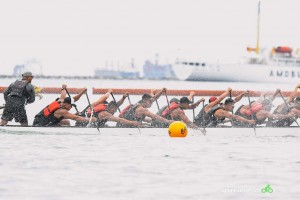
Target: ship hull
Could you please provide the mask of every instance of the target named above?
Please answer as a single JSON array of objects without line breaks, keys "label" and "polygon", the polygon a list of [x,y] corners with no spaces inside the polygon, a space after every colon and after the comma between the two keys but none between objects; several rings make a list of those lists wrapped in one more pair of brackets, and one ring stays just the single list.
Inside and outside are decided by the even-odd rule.
[{"label": "ship hull", "polygon": [[284,82],[288,83],[293,82],[300,82],[300,67],[279,66],[275,66],[248,64],[227,64],[221,65],[217,64],[193,66],[189,65],[176,64],[172,67],[177,77],[181,80],[206,81],[221,81],[244,82]]}]

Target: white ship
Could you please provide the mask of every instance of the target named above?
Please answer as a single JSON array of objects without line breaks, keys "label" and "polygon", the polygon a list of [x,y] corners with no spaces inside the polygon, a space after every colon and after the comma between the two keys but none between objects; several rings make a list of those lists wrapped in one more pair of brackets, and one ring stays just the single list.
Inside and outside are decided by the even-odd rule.
[{"label": "white ship", "polygon": [[174,73],[181,80],[211,81],[224,81],[247,82],[300,82],[300,52],[298,48],[295,52],[292,48],[285,46],[281,46],[274,48],[268,52],[264,49],[260,49],[259,44],[259,27],[260,5],[259,1],[258,8],[258,18],[257,41],[256,48],[247,48],[248,53],[247,57],[243,58],[243,61],[235,64],[208,63],[199,61],[191,60],[178,59],[173,66]]}]

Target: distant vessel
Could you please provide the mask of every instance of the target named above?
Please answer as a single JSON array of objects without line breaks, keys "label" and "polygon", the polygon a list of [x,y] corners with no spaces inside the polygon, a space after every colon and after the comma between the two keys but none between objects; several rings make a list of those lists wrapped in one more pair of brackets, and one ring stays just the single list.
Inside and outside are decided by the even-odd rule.
[{"label": "distant vessel", "polygon": [[107,63],[105,67],[106,68],[100,68],[95,70],[95,77],[99,78],[110,79],[137,79],[141,76],[140,75],[134,64],[134,61],[133,58],[129,67],[118,67],[120,66],[119,63],[117,69],[116,69],[112,66],[108,67]]},{"label": "distant vessel", "polygon": [[300,78],[300,52],[298,48],[295,52],[292,48],[285,46],[281,46],[274,48],[267,55],[265,50],[259,48],[259,32],[260,10],[260,1],[258,5],[257,41],[256,48],[247,47],[248,56],[244,58],[243,62],[234,64],[208,63],[195,60],[190,60],[178,59],[173,66],[173,69],[177,77],[182,80],[211,81],[215,81],[262,82],[299,82]]},{"label": "distant vessel", "polygon": [[157,80],[166,79],[174,79],[175,75],[171,64],[159,64],[159,56],[157,53],[155,56],[155,60],[154,62],[149,60],[146,60],[143,66],[143,78],[148,79],[159,79]]},{"label": "distant vessel", "polygon": [[23,72],[27,71],[31,71],[35,76],[42,76],[43,72],[42,72],[43,67],[41,62],[35,58],[30,58],[25,61],[24,64],[20,64],[16,65],[15,66],[13,70],[13,76],[19,77],[21,76]]}]

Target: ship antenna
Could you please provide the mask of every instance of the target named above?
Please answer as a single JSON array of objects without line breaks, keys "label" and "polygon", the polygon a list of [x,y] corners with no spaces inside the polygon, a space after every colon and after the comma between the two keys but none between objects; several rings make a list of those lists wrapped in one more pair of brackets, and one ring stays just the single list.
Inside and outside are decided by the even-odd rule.
[{"label": "ship antenna", "polygon": [[259,37],[260,33],[259,35],[260,29],[260,2],[262,1],[259,1],[258,4],[258,10],[257,25],[257,38],[256,49],[255,50],[258,55],[259,52],[259,48],[260,50],[259,43]]}]

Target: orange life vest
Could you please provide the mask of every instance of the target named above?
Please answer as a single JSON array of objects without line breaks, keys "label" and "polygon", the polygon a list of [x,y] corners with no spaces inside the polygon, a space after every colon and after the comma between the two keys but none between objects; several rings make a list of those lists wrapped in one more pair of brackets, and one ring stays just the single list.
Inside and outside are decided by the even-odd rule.
[{"label": "orange life vest", "polygon": [[245,112],[245,113],[247,116],[251,116],[252,113],[257,113],[258,111],[263,110],[263,105],[261,104],[257,104],[253,106],[251,106],[252,111],[251,113],[251,110],[249,109],[248,108]]},{"label": "orange life vest", "polygon": [[[107,105],[103,104],[98,104],[98,105],[94,107],[94,112],[97,113],[103,111],[105,111],[107,107]],[[91,110],[89,107],[87,110],[88,116],[92,115],[91,114]]]},{"label": "orange life vest", "polygon": [[53,112],[60,108],[60,106],[61,106],[59,101],[55,101],[53,102],[47,106],[43,109],[43,115],[46,117],[50,116]]},{"label": "orange life vest", "polygon": [[167,107],[162,113],[162,115],[163,117],[169,114],[170,114],[170,112],[179,107],[179,104],[175,102],[172,102],[170,105],[170,109]]}]

